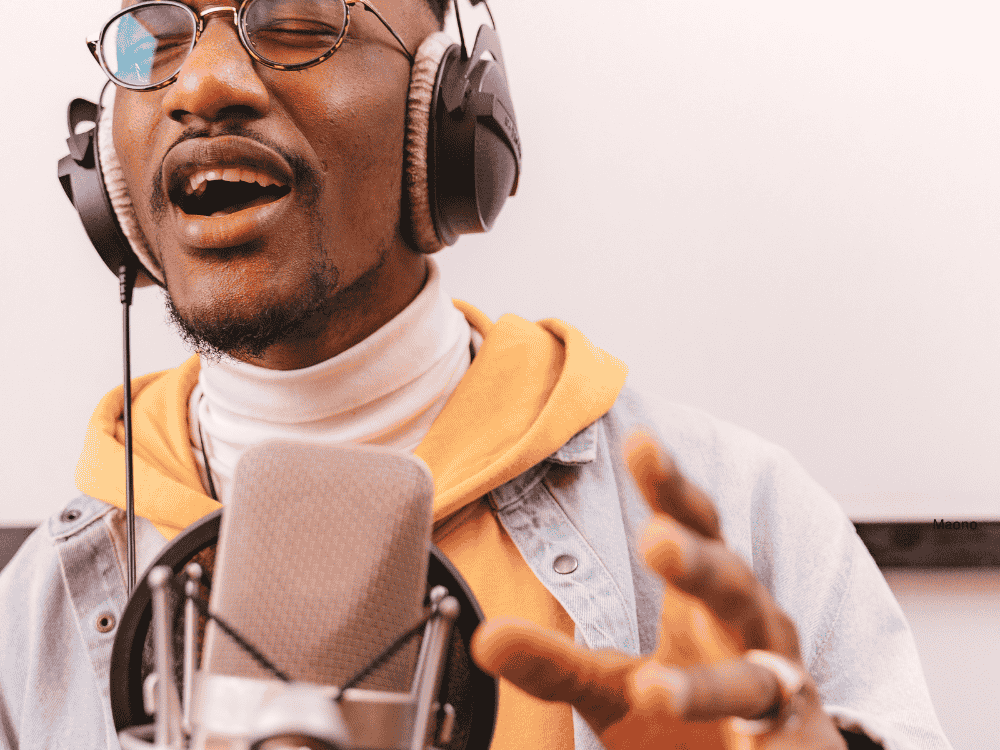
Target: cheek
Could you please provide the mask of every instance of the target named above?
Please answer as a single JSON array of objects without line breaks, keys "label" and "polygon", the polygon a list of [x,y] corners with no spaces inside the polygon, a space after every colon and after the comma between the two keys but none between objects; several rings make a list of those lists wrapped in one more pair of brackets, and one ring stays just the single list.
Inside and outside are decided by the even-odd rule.
[{"label": "cheek", "polygon": [[141,220],[147,218],[152,177],[150,170],[149,158],[155,121],[147,102],[140,98],[144,96],[148,99],[149,94],[141,94],[119,90],[116,94],[115,110],[113,121],[113,139],[123,174],[133,205]]},{"label": "cheek", "polygon": [[140,150],[142,139],[138,137],[138,128],[141,117],[141,113],[132,100],[134,95],[127,91],[119,90],[116,94],[115,109],[113,121],[113,138],[117,154],[123,169],[125,179],[131,194],[135,189],[135,167],[140,161],[136,152]]},{"label": "cheek", "polygon": [[315,103],[305,110],[300,122],[316,152],[324,171],[326,200],[335,202],[343,215],[353,222],[367,223],[378,217],[383,220],[389,215],[395,224],[398,217],[402,176],[406,97],[408,80],[391,81],[369,76],[364,85],[340,89],[341,94]]}]

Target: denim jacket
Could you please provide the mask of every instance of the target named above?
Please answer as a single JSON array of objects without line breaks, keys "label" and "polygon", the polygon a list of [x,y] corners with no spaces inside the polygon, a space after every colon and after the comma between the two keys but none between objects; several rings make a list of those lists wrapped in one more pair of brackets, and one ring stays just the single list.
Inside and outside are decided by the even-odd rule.
[{"label": "denim jacket", "polygon": [[[530,567],[575,622],[577,641],[595,649],[612,648],[631,654],[646,654],[654,648],[663,585],[642,563],[635,544],[650,512],[630,479],[622,457],[625,440],[639,426],[657,435],[684,475],[714,498],[726,542],[747,564],[797,626],[803,660],[818,685],[826,710],[841,728],[866,734],[888,750],[950,750],[933,711],[910,629],[887,584],[841,509],[785,452],[746,431],[688,408],[668,404],[626,388],[609,413],[576,435],[548,459],[490,493],[488,500]],[[0,576],[0,748],[118,748],[109,701],[110,656],[117,623],[125,606],[123,512],[83,495],[37,529]],[[166,542],[146,519],[137,519],[137,567],[143,571]],[[573,712],[576,750],[598,750],[601,746],[583,720]],[[557,572],[553,561],[568,554],[578,563],[570,573]]]}]

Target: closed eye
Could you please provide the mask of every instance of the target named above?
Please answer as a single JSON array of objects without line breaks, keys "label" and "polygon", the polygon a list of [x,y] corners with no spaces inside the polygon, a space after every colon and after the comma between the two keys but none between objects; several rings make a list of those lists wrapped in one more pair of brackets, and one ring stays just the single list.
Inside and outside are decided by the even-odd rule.
[{"label": "closed eye", "polygon": [[331,25],[304,19],[284,19],[270,22],[267,27],[256,30],[249,34],[251,41],[255,46],[304,47],[331,47],[337,42],[341,35],[341,30]]}]

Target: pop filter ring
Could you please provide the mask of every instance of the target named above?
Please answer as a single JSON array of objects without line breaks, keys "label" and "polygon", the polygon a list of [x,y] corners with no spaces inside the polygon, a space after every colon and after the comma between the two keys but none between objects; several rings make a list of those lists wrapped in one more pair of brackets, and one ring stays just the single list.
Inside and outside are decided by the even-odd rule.
[{"label": "pop filter ring", "polygon": [[[166,565],[176,574],[182,573],[187,564],[199,553],[217,544],[222,512],[221,508],[197,521],[182,532],[163,550],[138,581],[121,617],[112,648],[110,676],[110,700],[116,731],[152,722],[154,718],[145,712],[142,693],[143,652],[152,619],[151,595],[147,580],[149,571],[155,566]],[[477,667],[469,657],[468,684],[463,692],[473,703],[468,724],[468,740],[460,746],[445,745],[450,750],[488,750],[493,737],[499,694],[497,680]],[[428,568],[428,591],[435,585],[444,585],[460,603],[460,613],[454,627],[467,653],[474,631],[485,618],[469,586],[448,558],[431,543]],[[442,681],[442,691],[448,689],[448,671]],[[460,721],[465,710],[457,706]]]}]

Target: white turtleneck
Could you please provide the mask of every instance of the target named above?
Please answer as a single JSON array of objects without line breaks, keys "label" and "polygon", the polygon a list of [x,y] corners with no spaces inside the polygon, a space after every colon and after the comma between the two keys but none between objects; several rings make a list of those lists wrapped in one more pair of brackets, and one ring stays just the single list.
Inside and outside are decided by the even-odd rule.
[{"label": "white turtleneck", "polygon": [[463,314],[456,309],[440,284],[440,270],[429,258],[429,274],[423,289],[403,311],[360,343],[324,362],[298,370],[270,370],[227,358],[214,363],[203,357],[198,381],[189,403],[190,438],[204,485],[208,487],[199,431],[200,426],[218,500],[226,503],[231,493],[234,467],[244,448],[273,439],[287,439],[329,444],[349,442],[374,444],[410,451],[418,446],[470,365],[471,329]]}]

